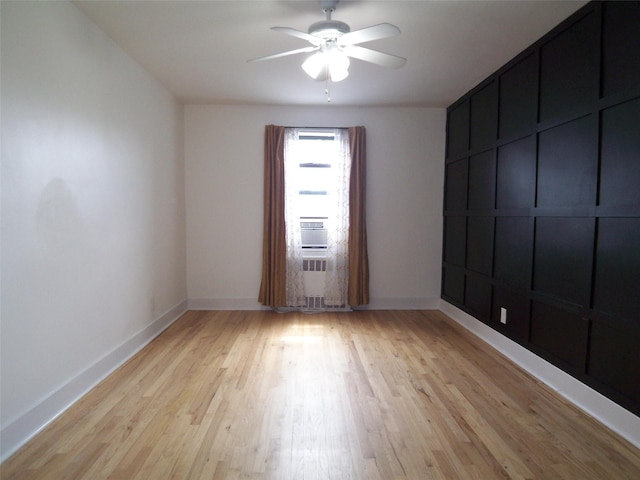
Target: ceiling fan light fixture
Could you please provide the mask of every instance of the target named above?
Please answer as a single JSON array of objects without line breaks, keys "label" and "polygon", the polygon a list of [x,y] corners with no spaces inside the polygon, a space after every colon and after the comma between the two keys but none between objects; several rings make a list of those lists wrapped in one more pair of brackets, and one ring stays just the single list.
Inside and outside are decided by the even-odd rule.
[{"label": "ceiling fan light fixture", "polygon": [[302,68],[310,77],[314,79],[318,79],[325,66],[325,61],[323,52],[317,52],[307,58],[302,64]]},{"label": "ceiling fan light fixture", "polygon": [[345,79],[348,75],[348,69],[350,65],[350,60],[344,53],[334,46],[334,48],[328,48],[315,53],[306,59],[302,66],[303,70],[312,78],[318,80],[326,80],[328,75],[334,83]]},{"label": "ceiling fan light fixture", "polygon": [[349,75],[348,69],[350,65],[350,60],[343,52],[337,49],[334,49],[326,54],[327,58],[327,63],[330,76],[332,82],[338,82],[345,79]]},{"label": "ceiling fan light fixture", "polygon": [[352,31],[348,24],[330,18],[340,0],[317,0],[326,16],[325,20],[313,23],[306,32],[292,28],[275,26],[270,29],[291,36],[306,40],[311,46],[260,57],[248,62],[256,62],[274,59],[296,54],[315,52],[302,63],[302,69],[312,78],[318,81],[327,81],[325,92],[329,101],[329,82],[339,82],[348,77],[350,64],[349,57],[388,68],[401,68],[407,60],[404,58],[359,46],[359,44],[390,37],[401,34],[400,30],[397,26],[387,23],[382,23]]}]

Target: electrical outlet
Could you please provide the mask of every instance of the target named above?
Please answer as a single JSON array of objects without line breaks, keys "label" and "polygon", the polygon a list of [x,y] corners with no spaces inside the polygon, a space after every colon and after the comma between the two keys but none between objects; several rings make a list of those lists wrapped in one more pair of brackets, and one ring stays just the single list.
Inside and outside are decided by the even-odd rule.
[{"label": "electrical outlet", "polygon": [[507,322],[507,309],[503,307],[501,307],[500,310],[500,321],[502,324],[506,324]]}]

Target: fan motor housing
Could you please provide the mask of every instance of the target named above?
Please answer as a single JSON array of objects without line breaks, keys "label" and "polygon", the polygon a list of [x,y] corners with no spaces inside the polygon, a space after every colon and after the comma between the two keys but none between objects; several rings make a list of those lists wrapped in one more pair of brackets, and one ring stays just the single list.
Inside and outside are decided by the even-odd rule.
[{"label": "fan motor housing", "polygon": [[308,29],[308,33],[317,37],[325,39],[335,39],[346,33],[350,32],[350,27],[346,23],[335,20],[324,20],[313,23]]}]

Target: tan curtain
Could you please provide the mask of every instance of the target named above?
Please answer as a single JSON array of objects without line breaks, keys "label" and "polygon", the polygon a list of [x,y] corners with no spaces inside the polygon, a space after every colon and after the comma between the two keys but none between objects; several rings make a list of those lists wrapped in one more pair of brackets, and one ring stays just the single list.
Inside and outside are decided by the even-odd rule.
[{"label": "tan curtain", "polygon": [[351,167],[349,193],[349,213],[350,217],[349,234],[349,269],[348,292],[348,304],[352,306],[364,305],[369,303],[369,272],[366,223],[366,132],[363,126],[349,127],[349,137],[351,161]]},{"label": "tan curtain", "polygon": [[278,307],[286,306],[286,247],[284,169],[284,149],[285,127],[273,125],[268,125],[265,129],[264,174],[264,213],[262,277],[258,301],[267,306]]}]

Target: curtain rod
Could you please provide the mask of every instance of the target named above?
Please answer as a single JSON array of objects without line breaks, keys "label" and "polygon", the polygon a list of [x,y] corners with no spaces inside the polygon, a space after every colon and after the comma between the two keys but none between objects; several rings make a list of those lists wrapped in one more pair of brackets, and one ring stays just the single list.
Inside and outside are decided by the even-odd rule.
[{"label": "curtain rod", "polygon": [[331,127],[323,126],[325,127],[313,126],[284,126],[284,128],[308,129],[321,130],[328,130],[343,129],[347,129],[351,127]]}]

